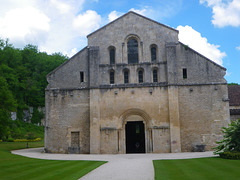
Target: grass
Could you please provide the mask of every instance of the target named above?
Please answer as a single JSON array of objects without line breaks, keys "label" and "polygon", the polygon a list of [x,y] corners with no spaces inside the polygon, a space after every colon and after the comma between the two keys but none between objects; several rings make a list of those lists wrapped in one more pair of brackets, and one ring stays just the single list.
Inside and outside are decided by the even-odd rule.
[{"label": "grass", "polygon": [[166,180],[176,180],[174,179],[183,180],[201,180],[205,179],[210,180],[239,180],[240,176],[240,161],[238,160],[232,160],[224,159],[217,157],[212,157],[210,158],[185,159],[183,160],[155,160],[153,161],[155,172],[155,179],[157,180],[161,179]]},{"label": "grass", "polygon": [[[91,171],[107,162],[102,161],[74,161],[52,160],[45,160],[29,158],[17,155],[11,154],[10,150],[26,148],[26,142],[0,142],[0,179],[2,180],[19,179],[17,180],[26,179],[32,179],[36,180],[41,179],[78,179],[86,174]],[[44,142],[29,142],[28,144],[29,148],[38,147],[42,147]]]}]

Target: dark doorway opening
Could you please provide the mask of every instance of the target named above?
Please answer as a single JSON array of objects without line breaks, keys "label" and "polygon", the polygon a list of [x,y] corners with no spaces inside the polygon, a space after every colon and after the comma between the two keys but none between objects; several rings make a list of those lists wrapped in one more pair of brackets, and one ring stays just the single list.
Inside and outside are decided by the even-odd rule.
[{"label": "dark doorway opening", "polygon": [[127,122],[126,127],[125,125],[126,141],[126,153],[145,153],[145,132],[144,125],[143,121],[137,121],[133,122]]}]

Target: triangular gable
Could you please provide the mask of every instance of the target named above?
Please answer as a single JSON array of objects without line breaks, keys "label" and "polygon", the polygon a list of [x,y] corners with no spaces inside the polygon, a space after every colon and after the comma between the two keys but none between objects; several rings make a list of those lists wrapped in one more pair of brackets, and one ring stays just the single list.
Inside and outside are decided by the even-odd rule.
[{"label": "triangular gable", "polygon": [[65,65],[71,61],[75,59],[75,57],[81,53],[86,49],[88,48],[86,47],[82,49],[70,58],[62,64],[60,65],[56,68],[47,74],[46,77],[48,77],[52,75],[54,73],[59,69],[63,67]]},{"label": "triangular gable", "polygon": [[185,47],[186,47],[192,51],[205,59],[213,64],[226,71],[227,69],[220,65],[216,63],[210,59],[205,56],[201,54],[195,50],[191,48],[179,41],[178,40],[179,44],[180,44]]},{"label": "triangular gable", "polygon": [[152,22],[167,28],[174,31],[178,33],[179,31],[175,29],[160,23],[151,19],[141,15],[135,12],[131,11],[129,11],[129,12],[123,15],[116,19],[104,26],[91,33],[88,35],[86,36],[88,37],[103,29],[112,24],[118,21],[118,20],[123,18],[129,15],[129,14],[133,14],[140,17]]}]

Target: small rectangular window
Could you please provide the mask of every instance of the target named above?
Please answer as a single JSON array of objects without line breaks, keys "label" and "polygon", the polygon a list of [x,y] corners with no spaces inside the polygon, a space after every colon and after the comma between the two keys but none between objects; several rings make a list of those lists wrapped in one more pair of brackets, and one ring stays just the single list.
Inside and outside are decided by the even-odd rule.
[{"label": "small rectangular window", "polygon": [[151,47],[151,58],[152,62],[156,62],[156,47]]},{"label": "small rectangular window", "polygon": [[128,71],[124,71],[124,83],[129,83]]},{"label": "small rectangular window", "polygon": [[80,73],[80,82],[84,82],[84,72],[82,70]]},{"label": "small rectangular window", "polygon": [[158,82],[158,73],[156,69],[154,69],[153,72],[153,81],[154,83]]},{"label": "small rectangular window", "polygon": [[110,84],[114,84],[114,72],[112,70],[110,73]]},{"label": "small rectangular window", "polygon": [[186,79],[187,77],[187,69],[185,68],[183,68],[183,79]]},{"label": "small rectangular window", "polygon": [[139,83],[143,83],[143,71],[141,69],[138,73],[139,79]]},{"label": "small rectangular window", "polygon": [[110,52],[110,64],[115,64],[115,49],[111,49]]}]

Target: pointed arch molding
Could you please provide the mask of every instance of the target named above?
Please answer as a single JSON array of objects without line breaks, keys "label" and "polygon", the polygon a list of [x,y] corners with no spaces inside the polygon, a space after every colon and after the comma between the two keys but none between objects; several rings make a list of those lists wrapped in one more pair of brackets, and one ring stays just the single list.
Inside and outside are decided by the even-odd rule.
[{"label": "pointed arch molding", "polygon": [[126,123],[128,117],[132,115],[137,115],[143,118],[146,123],[147,127],[148,126],[151,119],[149,115],[144,111],[140,109],[134,108],[133,109],[129,109],[122,113],[119,119],[122,121],[123,128]]}]

